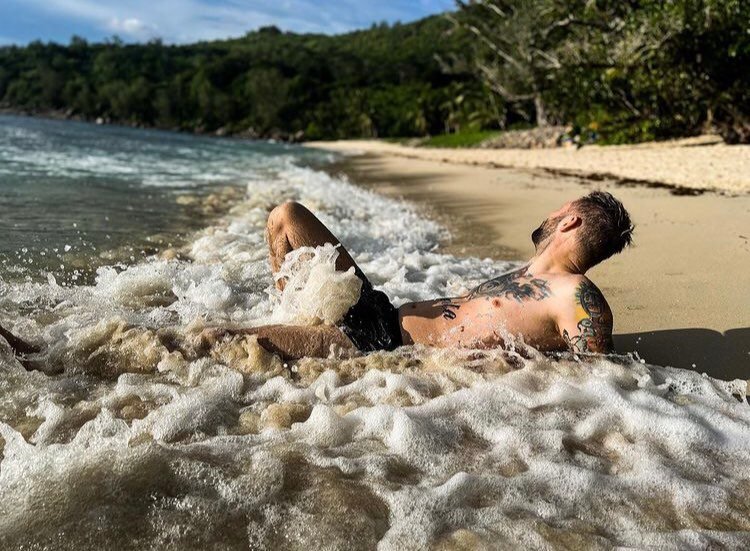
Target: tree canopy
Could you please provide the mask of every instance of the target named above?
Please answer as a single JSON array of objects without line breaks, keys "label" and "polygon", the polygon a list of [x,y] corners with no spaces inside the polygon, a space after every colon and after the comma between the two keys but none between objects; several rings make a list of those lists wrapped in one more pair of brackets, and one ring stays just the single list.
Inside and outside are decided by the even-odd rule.
[{"label": "tree canopy", "polygon": [[235,39],[172,46],[155,41],[144,44],[126,44],[116,38],[96,45],[74,36],[67,45],[34,42],[24,47],[0,47],[0,107],[40,114],[53,111],[85,119],[202,132],[215,132],[262,137],[303,136],[307,139],[420,136],[547,123],[571,125],[575,131],[611,143],[667,138],[718,129],[729,141],[750,141],[750,2],[742,0],[458,0],[456,12],[407,24],[378,24],[364,30],[334,36],[284,32],[269,26]]},{"label": "tree canopy", "polygon": [[459,47],[449,22],[439,15],[406,25],[374,25],[369,29],[336,36],[287,33],[273,27],[262,28],[237,39],[174,46],[155,41],[144,44],[125,44],[116,39],[103,44],[91,44],[75,36],[68,45],[34,42],[25,47],[0,47],[0,101],[3,106],[37,112],[60,110],[88,119],[102,118],[114,122],[196,131],[222,131],[260,136],[304,132],[307,138],[329,138],[421,135],[455,129],[463,121],[451,111],[457,86],[482,87],[471,75],[445,75],[434,57]]},{"label": "tree canopy", "polygon": [[455,26],[474,38],[469,51],[458,57],[489,89],[523,117],[542,125],[552,122],[570,124],[597,132],[610,142],[627,142],[694,134],[703,130],[719,130],[728,141],[750,141],[750,11],[750,1],[736,0],[458,0],[460,12],[452,18]]}]

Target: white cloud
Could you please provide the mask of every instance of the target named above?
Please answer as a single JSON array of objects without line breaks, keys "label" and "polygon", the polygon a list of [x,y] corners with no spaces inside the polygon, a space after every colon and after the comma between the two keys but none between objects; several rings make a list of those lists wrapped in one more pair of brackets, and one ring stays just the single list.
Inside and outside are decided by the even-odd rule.
[{"label": "white cloud", "polygon": [[122,19],[115,17],[109,21],[107,26],[113,33],[139,39],[146,39],[158,36],[157,26],[148,24],[139,19],[134,17]]},{"label": "white cloud", "polygon": [[158,37],[168,42],[187,42],[242,35],[246,32],[267,25],[277,25],[283,29],[304,32],[341,32],[369,25],[372,21],[407,19],[413,19],[429,11],[437,11],[453,5],[451,0],[396,0],[373,2],[363,0],[133,0],[27,0],[27,5],[34,5],[36,9],[92,24],[104,31],[120,35],[127,39],[143,40]]}]

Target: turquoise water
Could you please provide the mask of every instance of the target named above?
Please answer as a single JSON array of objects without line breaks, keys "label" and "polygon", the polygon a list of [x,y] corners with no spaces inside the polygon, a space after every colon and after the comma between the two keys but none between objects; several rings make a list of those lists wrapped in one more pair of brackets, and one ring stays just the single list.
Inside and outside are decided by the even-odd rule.
[{"label": "turquoise water", "polygon": [[125,263],[182,241],[186,233],[206,225],[206,220],[176,201],[181,194],[205,195],[225,186],[244,186],[247,181],[266,177],[291,157],[302,163],[315,160],[322,155],[290,145],[196,136],[170,132],[0,115],[0,275],[6,278],[35,278],[47,271],[64,280],[79,279],[73,272],[90,270],[98,265],[116,260]]}]

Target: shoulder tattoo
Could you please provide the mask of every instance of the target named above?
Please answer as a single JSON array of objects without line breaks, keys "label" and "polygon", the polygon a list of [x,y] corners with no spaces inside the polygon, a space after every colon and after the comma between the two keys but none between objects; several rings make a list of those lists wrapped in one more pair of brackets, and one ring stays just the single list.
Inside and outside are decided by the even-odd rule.
[{"label": "shoulder tattoo", "polygon": [[552,293],[549,287],[547,280],[526,275],[526,269],[511,272],[485,282],[481,284],[470,292],[467,298],[471,299],[479,297],[499,297],[512,298],[519,302],[527,300],[533,300],[538,301],[550,296]]},{"label": "shoulder tattoo", "polygon": [[580,283],[575,292],[576,312],[578,335],[570,335],[567,330],[563,330],[563,338],[571,351],[581,353],[609,353],[613,350],[612,335],[612,315],[600,290],[587,279]]}]

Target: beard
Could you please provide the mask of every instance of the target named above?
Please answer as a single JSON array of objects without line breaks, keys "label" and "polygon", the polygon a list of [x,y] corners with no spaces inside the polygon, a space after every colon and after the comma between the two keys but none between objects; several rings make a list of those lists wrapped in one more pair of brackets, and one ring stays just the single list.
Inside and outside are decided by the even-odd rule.
[{"label": "beard", "polygon": [[531,237],[533,243],[538,252],[541,245],[545,244],[554,233],[558,222],[561,219],[559,218],[545,220],[539,227],[532,232]]}]

